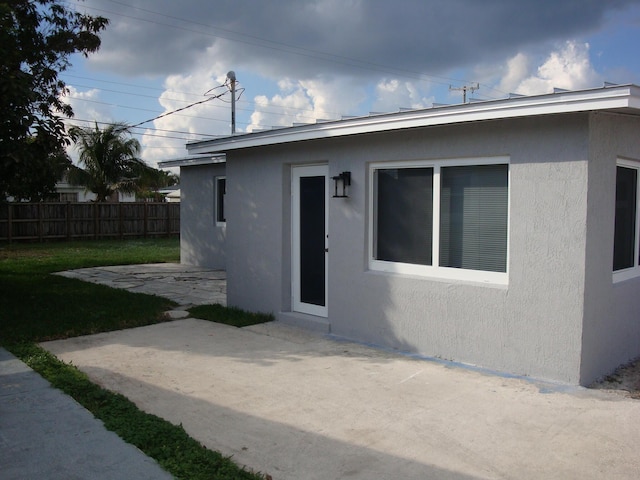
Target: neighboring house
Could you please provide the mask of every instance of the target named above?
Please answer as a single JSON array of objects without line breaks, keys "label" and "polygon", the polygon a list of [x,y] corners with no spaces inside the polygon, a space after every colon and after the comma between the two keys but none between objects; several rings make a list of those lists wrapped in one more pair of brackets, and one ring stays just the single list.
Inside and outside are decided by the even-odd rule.
[{"label": "neighboring house", "polygon": [[[182,262],[227,269],[228,304],[250,310],[273,312],[278,320],[320,329],[341,337],[515,374],[585,385],[640,354],[640,207],[640,86],[616,85],[596,89],[487,101],[347,119],[225,137],[186,145],[192,157],[165,166],[181,166]],[[221,187],[224,209],[220,212]]]},{"label": "neighboring house", "polygon": [[[84,186],[70,185],[65,177],[64,179],[56,183],[56,192],[53,196],[54,200],[62,202],[91,202],[95,200],[96,196],[93,192],[89,191]],[[129,194],[120,192],[116,192],[110,202],[136,202],[135,194]]]},{"label": "neighboring house", "polygon": [[159,191],[164,197],[165,201],[174,203],[176,202],[180,202],[180,186],[173,186],[171,187],[166,187],[159,190]]}]

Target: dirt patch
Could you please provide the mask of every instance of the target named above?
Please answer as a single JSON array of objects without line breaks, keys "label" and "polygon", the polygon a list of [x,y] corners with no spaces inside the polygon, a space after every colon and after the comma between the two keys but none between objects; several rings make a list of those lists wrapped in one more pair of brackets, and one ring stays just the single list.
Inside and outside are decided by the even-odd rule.
[{"label": "dirt patch", "polygon": [[590,388],[606,390],[621,394],[623,396],[640,400],[640,358],[635,360],[618,368],[612,374],[608,375],[601,380],[593,384]]}]

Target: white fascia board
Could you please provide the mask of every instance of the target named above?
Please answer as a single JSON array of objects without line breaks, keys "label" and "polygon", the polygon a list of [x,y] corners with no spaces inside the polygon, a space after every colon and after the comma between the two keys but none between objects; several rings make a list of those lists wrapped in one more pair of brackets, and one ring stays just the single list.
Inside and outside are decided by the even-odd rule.
[{"label": "white fascia board", "polygon": [[214,155],[203,155],[162,161],[158,162],[158,168],[168,168],[188,166],[195,166],[202,165],[226,163],[226,159],[224,154],[218,154]]},{"label": "white fascia board", "polygon": [[220,153],[240,149],[327,138],[398,130],[478,121],[514,118],[532,116],[630,108],[640,110],[640,87],[633,85],[627,85],[572,92],[566,92],[527,97],[472,103],[357,118],[245,134],[188,144],[186,147],[190,154]]}]

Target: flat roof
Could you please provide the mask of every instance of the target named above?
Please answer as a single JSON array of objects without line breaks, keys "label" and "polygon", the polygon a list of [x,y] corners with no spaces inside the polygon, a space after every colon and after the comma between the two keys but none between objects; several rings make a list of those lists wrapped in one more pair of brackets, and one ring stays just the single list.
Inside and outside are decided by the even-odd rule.
[{"label": "flat roof", "polygon": [[[187,143],[186,148],[191,155],[220,154],[234,150],[303,141],[432,126],[542,115],[596,111],[604,111],[640,115],[640,87],[632,84],[625,85],[606,85],[602,87],[576,91],[557,90],[553,93],[531,96],[516,96],[504,99],[482,101],[412,110],[402,110],[397,112],[382,114],[375,114],[332,121],[323,120],[313,123],[233,135],[209,140]],[[168,166],[185,166],[213,162],[194,163],[186,160]]]}]

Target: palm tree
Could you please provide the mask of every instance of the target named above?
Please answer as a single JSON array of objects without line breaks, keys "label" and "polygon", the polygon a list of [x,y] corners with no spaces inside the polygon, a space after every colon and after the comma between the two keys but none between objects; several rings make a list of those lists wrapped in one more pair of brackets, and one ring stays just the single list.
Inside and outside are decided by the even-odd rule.
[{"label": "palm tree", "polygon": [[68,132],[79,150],[79,159],[80,167],[74,166],[69,169],[68,179],[71,184],[83,186],[96,195],[96,202],[106,202],[115,192],[132,193],[136,191],[139,178],[145,170],[149,168],[138,156],[141,149],[140,143],[135,139],[130,137],[130,132],[127,125],[122,123],[114,123],[101,130],[96,123],[94,127],[72,127]]}]

